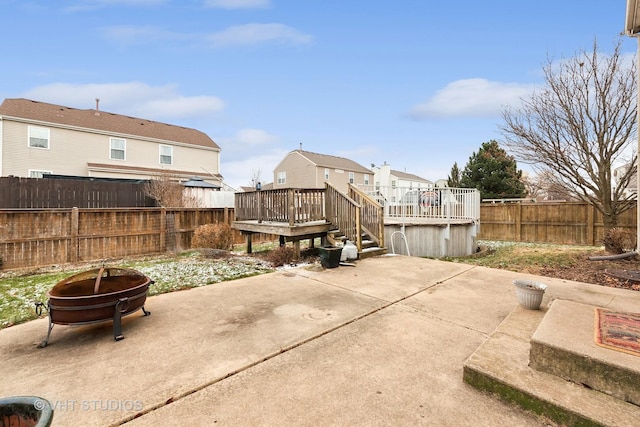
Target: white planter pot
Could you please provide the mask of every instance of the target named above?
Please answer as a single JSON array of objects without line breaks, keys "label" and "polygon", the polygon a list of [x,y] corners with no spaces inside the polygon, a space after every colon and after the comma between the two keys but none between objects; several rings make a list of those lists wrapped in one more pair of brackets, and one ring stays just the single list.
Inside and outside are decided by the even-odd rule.
[{"label": "white planter pot", "polygon": [[514,280],[513,283],[516,288],[516,295],[519,303],[525,308],[533,310],[538,310],[541,304],[547,285],[538,282],[527,280]]}]

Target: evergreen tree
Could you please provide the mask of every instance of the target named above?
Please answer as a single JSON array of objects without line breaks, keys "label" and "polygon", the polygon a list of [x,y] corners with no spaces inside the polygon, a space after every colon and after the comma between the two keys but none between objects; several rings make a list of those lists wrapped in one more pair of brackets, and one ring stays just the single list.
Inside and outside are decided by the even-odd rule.
[{"label": "evergreen tree", "polygon": [[499,145],[497,141],[491,139],[491,141],[483,143],[478,152],[474,152],[467,163],[463,171],[461,179],[461,186],[467,188],[475,188],[480,191],[482,199],[507,198],[521,198],[526,196],[525,186],[522,180],[522,171],[517,169],[517,165],[515,159],[507,154]]},{"label": "evergreen tree", "polygon": [[447,186],[453,188],[457,188],[461,187],[461,183],[460,172],[457,162],[455,162],[448,177],[447,182]]}]

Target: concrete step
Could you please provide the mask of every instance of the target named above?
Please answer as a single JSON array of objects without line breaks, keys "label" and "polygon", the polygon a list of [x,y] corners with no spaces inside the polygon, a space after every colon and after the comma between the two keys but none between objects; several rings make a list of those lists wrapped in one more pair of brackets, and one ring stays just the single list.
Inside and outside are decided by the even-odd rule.
[{"label": "concrete step", "polygon": [[383,255],[387,253],[387,248],[381,248],[377,246],[373,246],[375,247],[362,248],[364,249],[359,253],[359,259],[369,258],[370,257]]},{"label": "concrete step", "polygon": [[[529,310],[517,306],[474,353],[465,362],[463,368],[463,378],[465,382],[479,390],[490,393],[505,401],[516,404],[527,410],[548,418],[561,425],[587,425],[626,426],[637,425],[640,418],[640,407],[544,371],[537,370],[529,366],[530,342],[545,314],[545,310]],[[572,319],[564,319],[567,327],[577,327]],[[593,323],[589,329],[593,331]]]},{"label": "concrete step", "polygon": [[530,355],[530,366],[535,369],[549,373],[640,406],[640,357],[633,355],[601,347],[595,344],[594,335],[595,307],[570,301],[556,300],[552,305],[532,337]]}]

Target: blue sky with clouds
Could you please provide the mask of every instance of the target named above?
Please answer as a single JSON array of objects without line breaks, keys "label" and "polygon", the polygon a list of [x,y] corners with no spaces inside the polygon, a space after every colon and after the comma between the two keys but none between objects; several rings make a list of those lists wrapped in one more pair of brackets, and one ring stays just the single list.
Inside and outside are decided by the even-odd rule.
[{"label": "blue sky with clouds", "polygon": [[[424,0],[375,1],[351,0],[0,0],[0,33],[2,37],[0,99],[21,97],[78,108],[93,108],[97,96],[102,110],[196,128],[205,132],[221,146],[221,172],[230,186],[248,185],[258,170],[264,183],[273,180],[273,169],[286,153],[302,146],[305,150],[351,158],[365,166],[387,162],[395,169],[404,170],[434,180],[447,177],[454,162],[462,168],[473,152],[489,139],[499,139],[500,110],[506,105],[514,105],[542,83],[542,67],[549,58],[571,57],[580,49],[590,50],[596,37],[603,52],[610,51],[624,28],[626,1],[468,1],[432,2]],[[636,40],[626,38],[623,51],[631,56],[636,52]]]}]

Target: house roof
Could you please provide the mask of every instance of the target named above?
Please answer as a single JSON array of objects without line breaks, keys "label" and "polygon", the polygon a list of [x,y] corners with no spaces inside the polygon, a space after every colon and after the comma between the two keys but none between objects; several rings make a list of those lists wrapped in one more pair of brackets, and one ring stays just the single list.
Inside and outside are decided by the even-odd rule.
[{"label": "house roof", "polygon": [[221,186],[209,183],[210,182],[204,181],[201,177],[195,176],[186,181],[181,184],[185,187],[200,188],[210,188],[219,189],[222,187]]},{"label": "house roof", "polygon": [[297,153],[308,159],[317,166],[323,167],[327,167],[349,171],[372,174],[372,171],[364,167],[356,162],[346,158],[336,156],[320,154],[302,150],[295,150],[290,153]]},{"label": "house roof", "polygon": [[432,183],[432,181],[425,179],[414,174],[412,174],[400,171],[395,170],[391,170],[390,173],[400,179],[404,179],[406,180],[423,182],[428,183]]},{"label": "house roof", "polygon": [[127,116],[91,109],[78,109],[21,98],[12,99],[6,98],[0,106],[0,116],[4,116],[19,119],[24,119],[64,126],[83,128],[139,137],[163,140],[169,142],[177,142],[216,149],[220,148],[211,138],[204,133],[195,129]]}]

